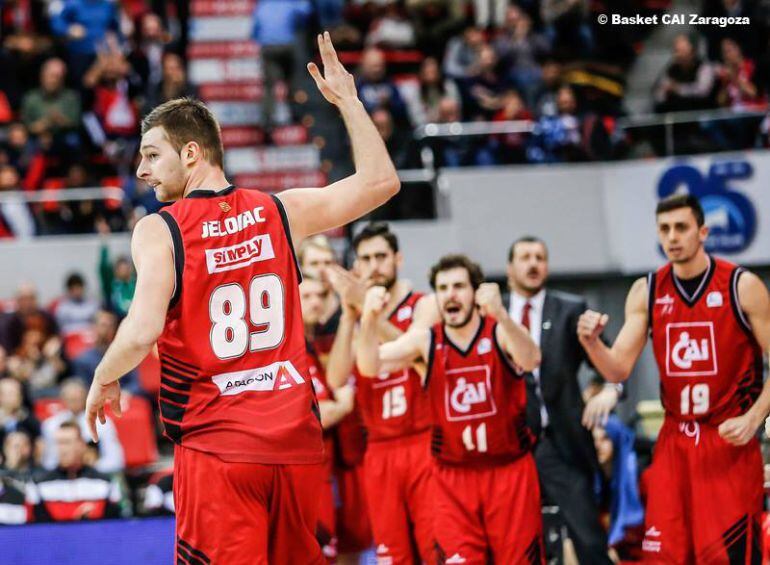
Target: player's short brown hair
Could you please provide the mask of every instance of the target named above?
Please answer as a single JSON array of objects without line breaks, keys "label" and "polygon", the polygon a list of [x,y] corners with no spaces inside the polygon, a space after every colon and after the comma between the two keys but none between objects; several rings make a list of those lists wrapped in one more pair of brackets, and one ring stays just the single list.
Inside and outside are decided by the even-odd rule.
[{"label": "player's short brown hair", "polygon": [[205,104],[200,101],[189,98],[179,98],[165,102],[154,109],[142,120],[141,131],[142,136],[151,129],[157,127],[163,128],[169,141],[176,151],[180,152],[183,146],[190,141],[195,141],[201,148],[205,159],[213,165],[223,168],[223,148],[219,124],[212,113]]},{"label": "player's short brown hair", "polygon": [[352,240],[352,248],[357,252],[359,246],[365,241],[379,237],[383,238],[394,253],[399,253],[399,243],[396,234],[391,231],[388,223],[384,222],[371,222],[364,227]]},{"label": "player's short brown hair", "polygon": [[658,214],[682,208],[690,208],[694,214],[698,227],[704,226],[705,221],[705,217],[703,209],[697,197],[687,193],[683,194],[676,194],[669,196],[658,202],[655,213],[657,218]]},{"label": "player's short brown hair", "polygon": [[464,268],[468,273],[471,284],[474,290],[477,290],[484,281],[484,275],[480,266],[465,255],[459,254],[451,254],[441,257],[437,263],[430,268],[429,279],[431,287],[435,292],[436,288],[436,278],[439,273],[457,268]]}]

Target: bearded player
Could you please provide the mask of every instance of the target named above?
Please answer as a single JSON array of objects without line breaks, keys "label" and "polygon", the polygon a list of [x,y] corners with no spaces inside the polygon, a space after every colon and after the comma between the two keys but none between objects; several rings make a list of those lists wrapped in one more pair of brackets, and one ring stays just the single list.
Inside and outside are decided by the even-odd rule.
[{"label": "bearded player", "polygon": [[763,503],[763,465],[756,433],[770,410],[770,386],[762,383],[762,354],[770,342],[770,299],[766,288],[757,276],[732,263],[707,255],[704,246],[709,232],[700,202],[692,195],[675,195],[659,202],[656,212],[658,238],[669,263],[633,284],[627,299],[624,325],[611,348],[598,339],[608,320],[608,315],[586,310],[578,322],[578,336],[596,369],[609,381],[622,382],[629,376],[650,334],[661,381],[661,398],[666,416],[657,442],[648,478],[649,488],[643,549],[646,563],[760,563],[759,521]]},{"label": "bearded player", "polygon": [[232,187],[223,173],[223,153],[219,126],[203,103],[184,99],[170,101],[153,110],[143,121],[138,177],[153,187],[159,200],[175,203],[139,221],[133,233],[132,248],[138,279],[131,309],[96,372],[87,403],[87,416],[93,437],[97,439],[96,418],[103,422],[105,404],[119,414],[119,377],[139,364],[157,341],[161,363],[160,407],[166,433],[176,444],[174,490],[177,513],[177,556],[180,561],[227,563],[324,563],[315,534],[323,459],[321,429],[308,370],[298,287],[299,278],[293,246],[309,236],[352,221],[388,200],[400,187],[386,149],[357,95],[353,77],[341,66],[327,33],[317,39],[325,74],[312,62],[307,67],[323,96],[339,109],[351,137],[356,173],[323,189],[293,189],[276,196]]},{"label": "bearded player", "polygon": [[539,486],[532,450],[534,438],[525,423],[526,391],[523,373],[538,367],[540,351],[524,327],[512,321],[502,303],[497,284],[484,283],[481,269],[463,255],[450,255],[442,258],[431,270],[431,285],[435,292],[442,321],[429,330],[415,326],[397,339],[380,345],[378,333],[379,317],[390,297],[384,287],[373,287],[366,295],[357,350],[357,363],[361,375],[375,379],[381,372],[402,370],[422,361],[428,365],[423,382],[429,397],[433,421],[432,435],[434,507],[434,529],[439,563],[463,563],[476,565],[494,563],[543,563],[542,532]]},{"label": "bearded player", "polygon": [[[363,478],[378,561],[399,565],[432,561],[434,543],[431,486],[430,438],[431,418],[428,396],[422,388],[420,374],[412,367],[381,374],[375,379],[360,378],[354,369],[357,405],[362,414],[367,436],[367,446],[363,468]],[[354,270],[368,287],[381,286],[388,290],[389,297],[378,323],[380,340],[385,342],[395,339],[408,330],[416,316],[430,320],[426,326],[436,322],[435,299],[413,291],[409,282],[397,276],[402,260],[398,239],[386,223],[373,223],[365,226],[353,239],[353,248],[356,254]],[[350,373],[355,353],[354,330],[362,305],[356,302],[355,307],[345,306],[330,359],[330,368],[347,362],[346,370],[329,371],[341,379],[334,384],[341,385]],[[349,274],[336,270],[332,278],[338,279]],[[348,303],[350,293],[343,290]]]}]

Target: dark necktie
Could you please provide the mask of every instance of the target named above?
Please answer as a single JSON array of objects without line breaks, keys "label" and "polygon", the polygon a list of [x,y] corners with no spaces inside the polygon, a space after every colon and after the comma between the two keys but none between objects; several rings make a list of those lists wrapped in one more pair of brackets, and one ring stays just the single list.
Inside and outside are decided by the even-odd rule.
[{"label": "dark necktie", "polygon": [[521,321],[521,325],[529,331],[530,329],[530,313],[532,306],[530,301],[526,301],[522,311]]}]

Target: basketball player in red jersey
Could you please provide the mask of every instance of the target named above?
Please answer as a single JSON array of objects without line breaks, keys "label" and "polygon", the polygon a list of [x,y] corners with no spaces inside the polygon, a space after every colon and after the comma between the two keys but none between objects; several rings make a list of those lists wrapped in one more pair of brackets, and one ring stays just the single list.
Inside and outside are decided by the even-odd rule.
[{"label": "basketball player in red jersey", "polygon": [[[434,543],[433,528],[433,504],[431,494],[431,464],[429,454],[431,421],[429,401],[421,386],[421,376],[414,368],[406,368],[390,373],[383,373],[376,379],[359,378],[354,369],[357,404],[362,414],[367,434],[367,448],[364,460],[363,474],[377,556],[379,560],[397,565],[432,561]],[[402,261],[397,237],[384,222],[366,225],[354,238],[353,245],[356,255],[354,270],[371,287],[377,285],[386,289],[390,295],[378,324],[381,341],[390,341],[404,333],[410,327],[417,311],[424,317],[435,310],[434,299],[413,291],[407,281],[398,278],[398,269]],[[330,360],[330,375],[335,374],[341,385],[353,369],[354,346],[354,329],[362,304],[355,304],[354,308],[347,307],[341,319]],[[345,369],[335,369],[340,364],[346,364]],[[345,276],[344,273],[335,273],[335,277]]]},{"label": "basketball player in red jersey", "polygon": [[431,270],[431,285],[435,291],[442,322],[429,329],[414,327],[395,340],[379,345],[378,318],[389,298],[385,287],[370,288],[366,296],[357,351],[357,363],[361,374],[376,379],[381,372],[401,370],[421,361],[428,364],[423,381],[429,395],[433,420],[432,447],[435,463],[433,471],[434,495],[434,527],[439,563],[485,564],[491,561],[495,563],[544,563],[539,486],[534,460],[531,454],[534,438],[525,423],[526,393],[523,371],[530,371],[539,365],[540,353],[526,329],[512,321],[502,303],[499,286],[483,282],[482,270],[465,256],[449,255],[441,259]]},{"label": "basketball player in red jersey", "polygon": [[649,331],[661,381],[661,398],[666,414],[648,475],[649,487],[643,548],[646,562],[687,564],[702,563],[760,563],[759,517],[762,510],[763,482],[762,460],[756,433],[770,409],[770,386],[762,384],[762,352],[770,343],[770,297],[759,277],[729,262],[709,256],[704,248],[708,233],[700,203],[693,195],[675,195],[660,202],[656,211],[658,238],[669,261],[665,266],[634,283],[627,298],[624,325],[611,348],[598,339],[608,320],[608,315],[586,310],[578,322],[578,336],[597,370],[609,380],[617,383],[627,379],[647,340]]},{"label": "basketball player in red jersey", "polygon": [[317,38],[325,74],[312,63],[307,66],[324,98],[338,107],[351,137],[356,173],[323,189],[295,189],[274,196],[232,187],[223,173],[223,153],[218,123],[202,103],[185,99],[169,101],[152,111],[143,122],[138,177],[153,186],[160,201],[176,201],[171,206],[138,222],[133,235],[132,250],[137,271],[136,293],[129,312],[95,374],[87,405],[87,418],[96,439],[96,418],[103,422],[106,403],[119,413],[119,377],[137,365],[157,342],[161,361],[161,413],[167,435],[176,443],[174,488],[177,511],[177,554],[179,562],[250,563],[324,563],[315,535],[323,456],[321,429],[308,371],[298,288],[299,277],[292,242],[349,222],[380,205],[399,190],[399,181],[382,140],[358,99],[353,78],[339,62],[327,33]]},{"label": "basketball player in red jersey", "polygon": [[302,315],[304,324],[308,358],[308,369],[318,401],[321,424],[324,431],[325,464],[323,472],[324,486],[320,493],[318,524],[316,536],[328,561],[335,562],[338,554],[333,481],[333,457],[335,452],[333,428],[352,411],[354,404],[354,391],[350,385],[345,385],[333,390],[328,386],[325,370],[318,354],[312,343],[314,331],[324,314],[328,291],[326,284],[303,271],[303,280],[299,286]]}]

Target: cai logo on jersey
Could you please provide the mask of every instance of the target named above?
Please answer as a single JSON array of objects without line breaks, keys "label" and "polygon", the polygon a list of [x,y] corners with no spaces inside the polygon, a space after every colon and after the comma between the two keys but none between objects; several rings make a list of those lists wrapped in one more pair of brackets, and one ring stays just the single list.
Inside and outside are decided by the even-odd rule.
[{"label": "cai logo on jersey", "polygon": [[262,392],[287,389],[297,384],[303,384],[305,381],[290,361],[278,361],[268,366],[216,375],[212,376],[212,381],[218,386],[221,396],[228,396],[240,394],[249,391]]},{"label": "cai logo on jersey", "polygon": [[492,393],[491,384],[490,368],[485,365],[475,367],[447,370],[446,375],[445,402],[446,413],[448,421],[457,421],[481,418],[496,414],[497,410]]},{"label": "cai logo on jersey", "polygon": [[747,249],[755,237],[757,225],[757,218],[755,208],[749,198],[732,187],[735,181],[744,181],[753,178],[753,167],[750,162],[726,160],[712,163],[705,178],[695,166],[687,164],[678,164],[665,171],[658,184],[658,195],[661,199],[683,190],[698,197],[704,211],[706,225],[711,229],[705,245],[707,251],[728,254],[741,252]]},{"label": "cai logo on jersey", "polygon": [[668,376],[707,376],[716,375],[718,370],[716,353],[714,327],[713,322],[690,322],[688,323],[672,323],[666,325],[666,367]]},{"label": "cai logo on jersey", "polygon": [[263,234],[238,244],[230,246],[205,250],[207,269],[210,274],[242,268],[257,262],[274,259],[275,255],[271,239],[269,234]]}]

